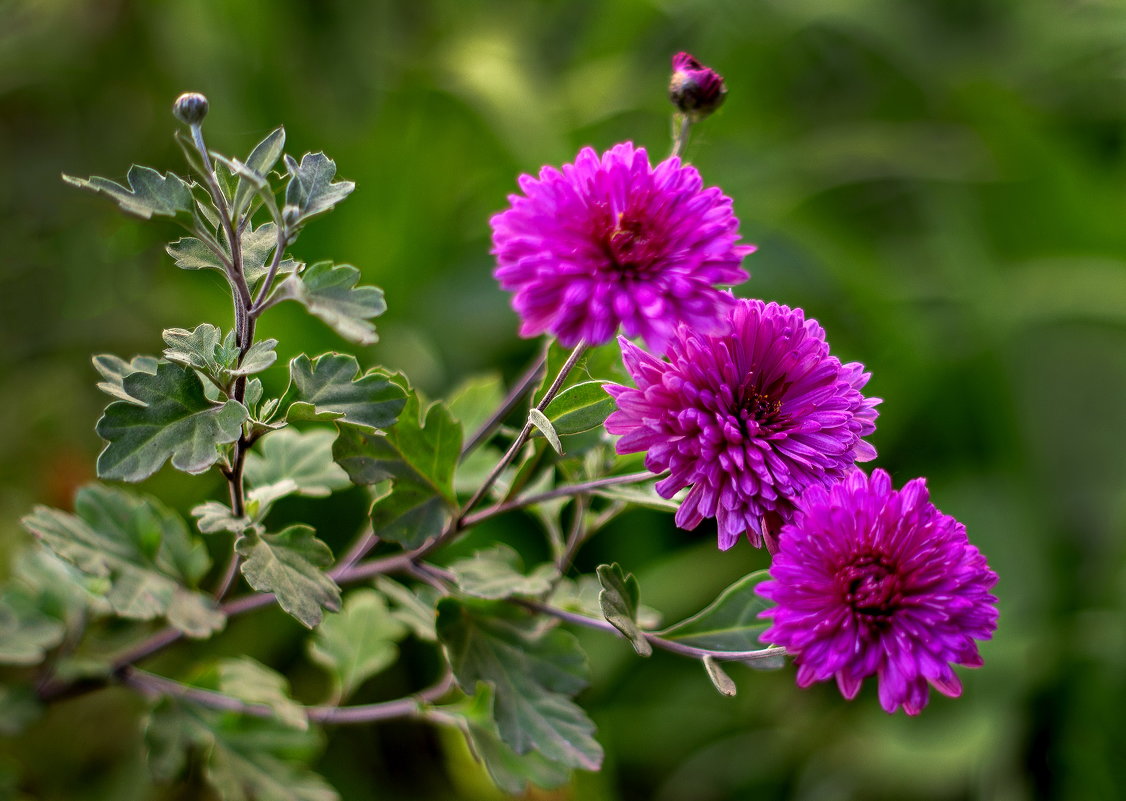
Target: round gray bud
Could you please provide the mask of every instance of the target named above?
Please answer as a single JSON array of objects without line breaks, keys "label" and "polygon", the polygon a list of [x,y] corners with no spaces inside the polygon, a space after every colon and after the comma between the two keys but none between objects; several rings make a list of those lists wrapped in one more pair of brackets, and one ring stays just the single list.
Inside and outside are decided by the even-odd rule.
[{"label": "round gray bud", "polygon": [[203,94],[194,92],[187,92],[178,97],[173,106],[173,113],[176,118],[183,123],[190,126],[199,125],[203,121],[207,114],[209,106],[207,98]]}]

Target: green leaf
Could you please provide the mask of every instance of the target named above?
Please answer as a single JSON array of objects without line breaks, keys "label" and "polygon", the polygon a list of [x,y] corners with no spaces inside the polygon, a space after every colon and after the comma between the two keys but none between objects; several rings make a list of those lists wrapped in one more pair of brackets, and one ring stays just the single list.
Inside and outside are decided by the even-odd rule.
[{"label": "green leaf", "polygon": [[163,330],[163,340],[168,347],[164,350],[163,357],[167,360],[187,367],[191,367],[214,376],[218,376],[222,367],[229,366],[222,363],[231,356],[228,352],[220,352],[221,330],[212,324],[203,323],[191,331],[177,328]]},{"label": "green leaf", "polygon": [[285,157],[286,166],[291,178],[286,190],[286,204],[297,208],[302,221],[310,217],[330,209],[350,194],[355,189],[355,183],[348,181],[332,181],[336,174],[336,164],[323,153],[306,153],[299,164],[290,155]]},{"label": "green leaf", "polygon": [[348,354],[326,353],[311,361],[304,353],[290,362],[291,384],[282,400],[282,405],[288,407],[285,418],[289,421],[338,421],[373,429],[389,427],[397,420],[406,403],[406,392],[384,371],[374,368],[357,377],[359,366],[355,356]]},{"label": "green leaf", "polygon": [[562,454],[563,449],[557,433],[551,423],[543,413],[539,409],[533,408],[529,410],[528,417],[529,422],[542,433],[552,447],[557,453]]},{"label": "green leaf", "polygon": [[[20,734],[32,723],[41,717],[44,707],[33,687],[26,685],[0,685],[0,737],[14,737]],[[17,798],[19,796],[4,796],[3,791],[9,789],[0,780],[0,797]]]},{"label": "green leaf", "polygon": [[312,265],[302,273],[289,278],[280,290],[285,298],[296,300],[345,339],[359,344],[368,345],[378,341],[374,325],[368,321],[386,312],[383,290],[373,286],[356,286],[361,272],[351,265],[336,265],[329,261],[323,261]]},{"label": "green leaf", "polygon": [[217,611],[211,598],[190,588],[206,573],[211,561],[201,543],[192,540],[183,519],[151,497],[133,495],[122,490],[94,484],[82,488],[75,499],[76,516],[45,507],[38,507],[21,522],[46,546],[87,575],[108,580],[104,593],[112,609],[122,617],[145,620],[163,616],[191,637],[206,637],[223,627],[225,617]]},{"label": "green leaf", "polygon": [[424,425],[420,423],[420,404],[417,394],[412,391],[397,423],[385,433],[371,434],[354,426],[338,425],[340,433],[333,447],[333,457],[356,484],[373,484],[390,479],[394,482],[393,490],[375,501],[371,513],[373,528],[380,537],[412,548],[443,531],[458,507],[452,480],[461,450],[461,429],[443,405],[435,403],[428,408]]},{"label": "green leaf", "polygon": [[436,604],[439,597],[437,590],[427,585],[419,586],[413,590],[384,575],[375,577],[375,586],[390,602],[390,616],[409,629],[419,639],[429,642],[436,642],[437,638],[435,629],[436,613]]},{"label": "green leaf", "polygon": [[221,660],[218,664],[219,691],[250,704],[259,704],[269,707],[283,724],[302,730],[308,728],[308,720],[302,706],[290,698],[288,681],[280,674],[250,657],[243,656]]},{"label": "green leaf", "polygon": [[47,651],[62,642],[67,628],[61,621],[44,613],[23,594],[9,590],[0,596],[0,664],[23,665],[34,665],[42,662]]},{"label": "green leaf", "polygon": [[[587,348],[564,382],[563,390],[580,383],[595,380],[619,379],[625,376],[622,364],[620,349],[615,339],[606,344]],[[568,359],[573,349],[560,346],[557,342],[553,342],[548,349],[544,378],[533,396],[533,405],[538,405],[564,364]]]},{"label": "green leaf", "polygon": [[723,669],[719,662],[709,655],[703,657],[702,663],[707,673],[713,684],[719,693],[725,696],[731,697],[736,695],[737,688],[734,682]]},{"label": "green leaf", "polygon": [[767,621],[759,619],[758,614],[769,607],[769,601],[755,593],[755,587],[761,582],[770,578],[767,570],[760,570],[743,577],[724,590],[713,603],[700,612],[656,634],[663,638],[694,647],[718,651],[749,651],[765,647],[758,638],[768,625]]},{"label": "green leaf", "polygon": [[468,379],[453,391],[447,404],[452,416],[461,423],[464,432],[469,433],[475,432],[502,404],[504,397],[503,385],[499,374],[489,374]]},{"label": "green leaf", "polygon": [[602,749],[593,737],[594,726],[584,711],[569,699],[587,685],[587,661],[573,636],[558,628],[545,630],[535,617],[504,602],[467,603],[449,597],[439,602],[437,629],[460,687],[468,693],[475,692],[477,683],[483,681],[494,687],[496,722],[501,739],[519,755],[535,751],[549,761],[596,771],[602,762]]},{"label": "green leaf", "polygon": [[115,398],[139,405],[145,405],[125,392],[123,385],[124,379],[133,373],[142,372],[155,375],[158,365],[158,361],[155,357],[145,356],[136,356],[128,362],[112,354],[103,354],[92,357],[92,361],[95,368],[105,380],[97,384],[98,389]]},{"label": "green leaf", "polygon": [[63,175],[63,180],[72,185],[105,194],[114,200],[123,210],[146,219],[156,216],[174,216],[178,213],[191,211],[193,200],[189,185],[177,176],[170,172],[162,176],[157,170],[134,164],[127,173],[128,189],[108,179],[95,176],[85,179]]},{"label": "green leaf", "polygon": [[604,390],[605,381],[588,381],[571,386],[559,393],[544,410],[544,414],[559,435],[570,435],[593,429],[602,425],[605,420],[616,408],[614,401]]},{"label": "green leaf", "polygon": [[654,490],[654,482],[647,482],[643,484],[610,486],[594,490],[592,494],[609,500],[616,501],[651,509],[675,513],[679,507],[679,503],[674,499],[664,499]]},{"label": "green leaf", "polygon": [[529,576],[523,573],[520,556],[515,550],[504,544],[498,544],[487,549],[479,551],[471,558],[459,560],[450,565],[459,587],[464,593],[479,598],[495,600],[517,595],[539,596],[549,591],[552,586],[551,580],[558,572],[552,564],[539,565]]},{"label": "green leaf", "polygon": [[637,624],[637,616],[639,601],[639,585],[634,575],[625,573],[618,563],[607,565],[599,565],[596,570],[602,589],[599,595],[599,603],[603,616],[629,640],[637,654],[644,657],[652,656],[652,648]]},{"label": "green leaf", "polygon": [[455,715],[460,718],[472,752],[484,765],[491,779],[502,791],[515,795],[524,795],[529,783],[545,789],[553,789],[563,786],[570,779],[571,769],[566,765],[551,761],[534,751],[520,756],[501,739],[494,717],[494,692],[491,686],[479,681],[474,695],[459,705],[443,706],[441,710]]},{"label": "green leaf", "polygon": [[392,616],[382,595],[371,589],[358,589],[349,593],[339,614],[327,617],[309,642],[309,656],[330,672],[338,688],[337,699],[349,696],[367,679],[394,663],[398,654],[396,642],[406,636],[407,628]]},{"label": "green leaf", "polygon": [[293,525],[276,534],[258,534],[254,529],[243,533],[236,542],[235,549],[243,559],[241,570],[249,585],[259,592],[272,592],[283,609],[310,629],[322,622],[322,607],[331,611],[339,611],[341,604],[340,588],[320,569],[332,565],[333,557],[329,547],[315,536],[314,529],[303,525]]},{"label": "green leaf", "polygon": [[[240,237],[242,245],[243,272],[249,285],[253,286],[268,274],[268,263],[272,258],[277,245],[277,226],[271,222],[262,225],[255,229],[247,228]],[[296,260],[283,258],[278,267],[276,275],[285,275],[297,271],[302,263]]]},{"label": "green leaf", "polygon": [[195,507],[191,511],[192,516],[196,518],[199,531],[204,534],[227,532],[238,534],[250,527],[253,523],[249,517],[235,517],[231,509],[225,504],[215,501],[209,501]]},{"label": "green leaf", "polygon": [[[285,131],[282,126],[273,131],[254,147],[244,165],[263,179],[281,157],[285,142]],[[248,179],[240,177],[232,200],[232,217],[236,219],[240,217],[249,205],[256,191],[255,187]]]},{"label": "green leaf", "polygon": [[199,379],[192,370],[170,363],[160,363],[155,374],[139,372],[126,376],[123,381],[123,391],[147,405],[143,407],[124,401],[111,403],[96,426],[97,433],[109,443],[97,459],[98,477],[128,481],[140,481],[154,473],[170,458],[175,468],[188,473],[202,473],[219,459],[218,446],[238,439],[248,411],[233,399],[222,405],[213,405],[206,399]]},{"label": "green leaf", "polygon": [[305,763],[311,760],[318,741],[313,731],[300,731],[271,720],[229,714],[165,698],[153,710],[145,724],[145,740],[150,769],[157,780],[167,783],[185,772],[189,759],[202,761],[202,775],[223,801],[339,801],[339,796],[321,777],[311,772]]},{"label": "green leaf", "polygon": [[299,431],[291,427],[268,434],[247,456],[245,466],[245,477],[251,487],[257,488],[275,485],[288,480],[294,482],[294,493],[312,497],[325,497],[334,492],[351,486],[351,482],[342,468],[333,461],[332,450],[335,434],[326,430]]}]

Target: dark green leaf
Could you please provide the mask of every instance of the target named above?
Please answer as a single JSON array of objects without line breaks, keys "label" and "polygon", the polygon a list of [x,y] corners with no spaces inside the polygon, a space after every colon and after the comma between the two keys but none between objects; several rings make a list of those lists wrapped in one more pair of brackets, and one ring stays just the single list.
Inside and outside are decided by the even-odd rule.
[{"label": "dark green leaf", "polygon": [[715,660],[712,656],[708,655],[703,657],[702,662],[705,669],[714,686],[720,694],[730,697],[736,695],[737,688],[734,682],[723,669],[719,662]]},{"label": "dark green leaf", "polygon": [[374,326],[369,320],[382,314],[386,309],[383,291],[375,286],[356,286],[361,272],[351,265],[336,265],[329,261],[323,261],[312,265],[302,273],[289,278],[281,289],[285,297],[298,301],[312,314],[322,320],[344,338],[357,344],[369,345],[378,341]]},{"label": "dark green leaf", "polygon": [[174,467],[188,473],[202,473],[219,459],[218,445],[235,441],[248,414],[244,406],[232,400],[220,406],[211,404],[205,396],[199,379],[192,370],[171,363],[160,363],[155,374],[139,372],[126,376],[123,382],[123,391],[147,406],[141,407],[126,401],[111,402],[97,425],[97,433],[109,443],[97,459],[98,477],[128,481],[139,481],[153,474],[170,458]]},{"label": "dark green leaf", "polygon": [[391,615],[382,595],[371,589],[358,589],[349,593],[339,614],[327,617],[309,641],[309,656],[331,673],[338,689],[337,700],[349,696],[367,679],[394,663],[398,654],[396,642],[406,635],[407,628]]},{"label": "dark green leaf", "polygon": [[571,769],[566,765],[551,761],[534,751],[520,756],[501,739],[494,717],[494,693],[491,686],[483,682],[478,682],[474,696],[459,705],[441,707],[442,711],[453,714],[461,719],[471,750],[484,765],[491,779],[502,791],[515,795],[523,795],[529,783],[545,789],[553,789],[563,786],[571,776]]},{"label": "dark green leaf", "polygon": [[550,761],[596,771],[601,764],[603,751],[593,737],[594,726],[583,710],[569,699],[586,685],[587,666],[585,657],[572,635],[557,628],[545,630],[535,617],[511,605],[500,602],[469,604],[450,597],[439,602],[437,630],[461,689],[474,693],[478,682],[484,681],[494,687],[496,722],[501,739],[519,755],[534,751]]},{"label": "dark green leaf", "polygon": [[461,429],[442,404],[432,404],[426,414],[425,425],[420,424],[420,406],[417,394],[411,392],[398,422],[385,433],[370,434],[351,425],[339,425],[340,434],[333,448],[333,457],[356,484],[373,484],[390,479],[394,482],[394,491],[376,500],[372,508],[372,521],[375,532],[384,539],[415,548],[427,539],[441,533],[458,507],[453,485],[453,477],[461,449]]},{"label": "dark green leaf", "polygon": [[143,372],[150,374],[156,374],[158,361],[155,357],[145,356],[135,356],[131,361],[127,362],[119,357],[109,354],[93,356],[92,361],[95,368],[105,380],[96,385],[99,389],[115,398],[139,405],[145,405],[125,392],[123,382],[126,377],[134,373]]},{"label": "dark green leaf", "polygon": [[603,387],[606,382],[600,381],[588,381],[571,386],[559,393],[544,410],[544,414],[559,435],[570,435],[597,428],[616,408],[613,399],[608,395]]},{"label": "dark green leaf", "polygon": [[156,170],[134,164],[127,173],[128,189],[108,179],[96,176],[86,179],[63,175],[63,180],[72,185],[105,194],[115,200],[123,210],[147,219],[153,216],[174,216],[180,212],[191,212],[193,201],[189,185],[170,171],[163,176]]},{"label": "dark green leaf", "polygon": [[618,563],[607,565],[599,565],[596,571],[602,589],[599,595],[599,603],[603,616],[629,640],[638,655],[648,658],[652,653],[652,647],[638,626],[637,619],[639,600],[639,584],[634,576],[623,571]]},{"label": "dark green leaf", "polygon": [[495,600],[517,595],[539,596],[551,589],[551,580],[558,572],[553,565],[547,564],[540,565],[528,575],[524,575],[519,554],[508,545],[499,544],[478,552],[473,557],[454,562],[450,567],[456,578],[459,588],[465,593],[475,597]]},{"label": "dark green leaf", "polygon": [[309,771],[305,763],[311,759],[317,740],[315,733],[286,727],[276,721],[227,714],[165,698],[151,713],[145,727],[145,738],[150,768],[155,778],[164,782],[172,781],[185,771],[189,757],[202,761],[202,775],[223,801],[338,801],[339,796],[321,777]]},{"label": "dark green leaf", "polygon": [[192,540],[182,519],[152,498],[100,485],[88,485],[80,490],[75,500],[76,516],[41,506],[23,520],[23,525],[56,554],[90,576],[107,579],[105,597],[116,613],[126,618],[147,619],[163,616],[190,636],[205,637],[222,627],[224,620],[209,597],[190,589],[206,572],[211,562],[202,544]]},{"label": "dark green leaf", "polygon": [[386,372],[374,368],[359,376],[359,366],[355,357],[349,354],[327,353],[311,361],[304,353],[290,362],[291,384],[282,401],[282,406],[287,406],[286,419],[290,421],[339,421],[372,429],[389,427],[395,422],[406,403],[406,393]]},{"label": "dark green leaf", "polygon": [[285,163],[291,178],[286,190],[286,204],[297,207],[302,220],[330,209],[350,194],[355,189],[355,183],[348,181],[332,181],[336,174],[336,164],[322,152],[305,154],[299,165],[292,157],[286,156]]},{"label": "dark green leaf", "polygon": [[284,676],[250,657],[243,656],[221,660],[218,664],[219,692],[250,704],[261,704],[272,709],[278,720],[286,725],[303,730],[308,728],[308,720],[302,706],[291,698],[288,683]]},{"label": "dark green leaf", "polygon": [[760,570],[743,577],[724,590],[713,603],[697,614],[658,633],[660,637],[695,647],[718,651],[749,651],[765,647],[758,638],[768,625],[767,621],[759,619],[758,614],[769,607],[769,601],[754,592],[757,584],[770,578],[767,570]]},{"label": "dark green leaf", "polygon": [[322,607],[331,611],[339,611],[341,603],[339,587],[321,570],[334,562],[331,549],[316,537],[313,529],[303,525],[293,525],[276,534],[259,534],[252,530],[245,532],[236,542],[236,550],[243,558],[241,570],[249,585],[258,591],[274,593],[281,608],[311,629],[320,623],[323,616]]},{"label": "dark green leaf", "polygon": [[[245,162],[245,166],[259,176],[263,178],[276,163],[283,152],[285,141],[285,128],[279,127],[273,131],[254,148]],[[246,178],[240,177],[232,200],[232,217],[236,219],[240,217],[248,206],[256,191],[255,186]]]},{"label": "dark green leaf", "polygon": [[[33,687],[28,685],[0,685],[0,737],[14,737],[22,732],[42,715],[44,707]],[[10,796],[4,796],[4,791],[8,789],[0,780],[0,797],[19,798],[14,793]],[[5,646],[0,645],[0,650]]]},{"label": "dark green leaf", "polygon": [[332,459],[332,448],[335,437],[333,432],[325,430],[298,431],[292,427],[268,434],[247,456],[244,476],[251,487],[260,488],[292,480],[296,494],[314,497],[324,497],[334,492],[351,486],[348,476]]}]

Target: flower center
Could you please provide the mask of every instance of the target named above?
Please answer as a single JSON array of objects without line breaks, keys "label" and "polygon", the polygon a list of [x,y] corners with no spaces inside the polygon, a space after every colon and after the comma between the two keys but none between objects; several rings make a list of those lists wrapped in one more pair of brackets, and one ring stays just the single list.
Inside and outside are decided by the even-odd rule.
[{"label": "flower center", "polygon": [[751,371],[744,379],[736,394],[736,411],[738,415],[744,422],[752,420],[761,425],[777,422],[781,412],[782,401],[776,398],[779,387],[771,387],[772,392],[759,386],[756,380],[756,371]]},{"label": "flower center", "polygon": [[659,255],[659,245],[652,236],[651,228],[644,219],[632,216],[629,212],[619,213],[605,236],[605,249],[613,268],[622,273],[628,274],[645,270],[655,262]]},{"label": "flower center", "polygon": [[897,571],[880,556],[869,555],[861,557],[842,568],[837,577],[846,602],[857,614],[869,618],[885,618],[893,614],[898,608],[902,600],[902,589],[900,577]]}]

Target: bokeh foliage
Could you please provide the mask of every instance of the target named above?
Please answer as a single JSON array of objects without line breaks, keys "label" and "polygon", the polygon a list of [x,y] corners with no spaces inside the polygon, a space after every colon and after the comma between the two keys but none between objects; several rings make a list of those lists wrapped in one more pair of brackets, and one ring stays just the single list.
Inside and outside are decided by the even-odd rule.
[{"label": "bokeh foliage", "polygon": [[[960,701],[936,699],[917,721],[882,714],[870,689],[849,705],[830,686],[799,692],[789,671],[752,676],[733,671],[740,695],[720,698],[695,664],[666,655],[639,661],[625,643],[582,631],[594,682],[584,696],[608,753],[606,768],[557,797],[705,801],[742,797],[815,799],[1112,798],[1126,780],[1126,455],[1126,7],[1109,0],[912,0],[501,0],[397,2],[3,0],[0,38],[1,324],[5,416],[0,417],[0,552],[6,561],[28,541],[16,520],[37,501],[68,508],[101,447],[92,429],[102,404],[89,354],[156,352],[161,327],[230,322],[221,278],[174,270],[162,246],[176,231],[123,218],[110,205],[63,186],[59,172],[121,176],[130,162],[177,167],[169,102],[188,88],[210,97],[209,138],[216,148],[242,153],[283,121],[294,152],[324,146],[358,188],[350,201],[302,237],[302,252],[353,264],[388,296],[378,344],[357,350],[361,365],[406,369],[415,385],[437,395],[484,368],[518,374],[535,346],[515,340],[516,321],[490,275],[487,216],[501,207],[518,174],[629,138],[661,155],[669,142],[664,83],[670,54],[685,48],[725,74],[730,92],[723,110],[698,128],[687,155],[734,199],[746,238],[760,245],[741,293],[801,306],[825,325],[836,353],[872,369],[871,392],[885,398],[874,443],[897,482],[926,473],[939,508],[962,519],[1000,577],[1001,625]],[[141,701],[121,689],[62,704],[18,739],[0,741],[0,783],[41,799],[152,798],[136,723]],[[461,745],[421,725],[333,730],[318,768],[349,799],[490,797]],[[674,616],[696,610],[738,576],[766,566],[766,555],[744,546],[718,554],[709,529],[685,535],[658,512],[636,512],[602,532],[583,554],[584,567],[615,560],[640,577],[645,603]],[[216,647],[286,667],[298,698],[323,690],[278,611],[237,620]],[[259,330],[282,341],[278,360],[341,346],[329,329],[282,305]],[[311,519],[339,551],[364,512],[363,495],[349,493],[326,512],[290,498],[294,518]],[[217,476],[188,479],[163,471],[147,485],[184,511],[220,489]],[[404,653],[403,667],[370,686],[371,701],[410,691],[421,654]],[[521,542],[531,524],[515,516],[475,535]],[[18,699],[4,698],[5,717],[18,714]]]}]

